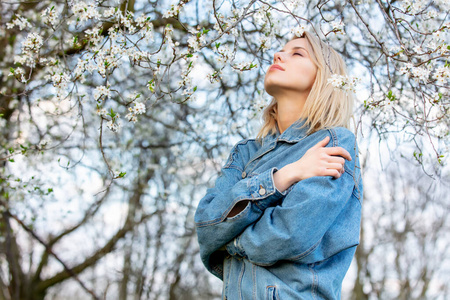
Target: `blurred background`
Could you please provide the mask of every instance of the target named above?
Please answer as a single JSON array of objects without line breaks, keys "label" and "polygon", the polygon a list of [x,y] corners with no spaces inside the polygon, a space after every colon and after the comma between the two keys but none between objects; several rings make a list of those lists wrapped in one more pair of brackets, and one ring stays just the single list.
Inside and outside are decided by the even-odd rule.
[{"label": "blurred background", "polygon": [[356,102],[352,130],[357,135],[364,183],[363,216],[360,245],[343,285],[343,299],[449,299],[450,278],[449,193],[449,38],[448,1],[276,1],[199,0],[193,1],[9,1],[0,1],[0,299],[221,299],[221,281],[208,273],[200,261],[193,217],[198,202],[215,180],[233,145],[241,139],[254,137],[259,130],[261,111],[271,100],[263,88],[264,75],[276,52],[293,36],[307,30],[314,33],[340,53],[348,64],[349,78],[340,78],[337,87],[354,94]]}]

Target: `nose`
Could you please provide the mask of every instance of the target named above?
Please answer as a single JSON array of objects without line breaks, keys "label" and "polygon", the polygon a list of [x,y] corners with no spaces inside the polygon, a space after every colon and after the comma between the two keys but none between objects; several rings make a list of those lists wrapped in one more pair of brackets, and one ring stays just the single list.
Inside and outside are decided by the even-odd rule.
[{"label": "nose", "polygon": [[274,55],[274,63],[278,62],[278,61],[282,62],[283,60],[282,56],[282,52],[276,52]]}]

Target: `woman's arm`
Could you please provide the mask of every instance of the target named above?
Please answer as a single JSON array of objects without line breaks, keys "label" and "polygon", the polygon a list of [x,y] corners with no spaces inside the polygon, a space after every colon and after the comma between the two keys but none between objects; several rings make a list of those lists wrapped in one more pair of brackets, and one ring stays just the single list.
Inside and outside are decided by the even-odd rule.
[{"label": "woman's arm", "polygon": [[341,147],[333,147],[325,148],[329,142],[330,138],[328,136],[307,151],[304,156],[295,162],[287,165],[274,174],[274,182],[277,189],[283,192],[292,185],[302,180],[317,176],[331,176],[337,179],[343,174],[344,168],[345,160],[351,161],[352,159],[348,151]]},{"label": "woman's arm", "polygon": [[[237,144],[233,149],[215,184],[214,188],[208,189],[207,194],[201,199],[195,214],[195,221],[200,249],[200,254],[203,262],[209,271],[219,277],[221,276],[220,271],[214,268],[218,268],[222,262],[224,253],[215,253],[240,233],[249,225],[259,219],[264,209],[282,198],[283,194],[277,191],[273,183],[273,173],[277,169],[273,168],[253,177],[243,179],[242,175],[245,165],[249,160],[251,155],[256,152],[254,143],[248,141],[244,141]],[[233,208],[240,205],[241,202],[246,205],[241,213],[233,217],[228,217]]]},{"label": "woman's arm", "polygon": [[[313,176],[298,182],[286,196],[280,205],[267,208],[259,220],[249,226],[235,239],[225,247],[230,254],[244,257],[256,264],[263,265],[270,265],[282,260],[290,260],[303,261],[316,255],[315,259],[319,260],[338,251],[341,247],[345,248],[358,242],[359,233],[360,209],[359,197],[362,191],[356,192],[357,188],[361,189],[358,166],[355,167],[355,160],[346,163],[346,172],[336,178],[331,176]],[[350,132],[344,131],[339,134],[339,144],[345,148],[355,156],[355,138]],[[306,155],[301,159],[309,157],[314,161],[314,153],[321,152],[313,147],[310,155]],[[329,229],[337,224],[343,227],[336,233]],[[298,161],[290,167],[286,166],[289,172]],[[290,181],[285,178],[281,178],[281,181]],[[344,222],[337,216],[344,217]],[[274,177],[283,170],[281,168]],[[329,238],[332,231],[334,236]],[[344,236],[338,238],[342,232]]]}]

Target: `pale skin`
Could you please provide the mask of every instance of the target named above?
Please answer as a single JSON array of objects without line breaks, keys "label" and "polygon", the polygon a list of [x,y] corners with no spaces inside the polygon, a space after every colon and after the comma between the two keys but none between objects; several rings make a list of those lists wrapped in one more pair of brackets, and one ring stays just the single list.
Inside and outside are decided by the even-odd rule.
[{"label": "pale skin", "polygon": [[[275,98],[277,102],[277,123],[280,134],[300,118],[305,103],[314,82],[317,72],[317,68],[310,57],[307,40],[303,38],[299,38],[288,42],[285,47],[274,55],[274,62],[268,70],[266,74],[264,83],[266,92]],[[344,172],[344,162],[352,159],[348,151],[341,147],[326,147],[330,138],[327,137],[307,151],[303,157],[293,163],[287,165],[275,172],[273,177],[275,186],[282,193],[292,185],[302,180],[316,176],[331,176],[338,179]],[[234,206],[228,217],[233,217],[243,210],[247,205],[248,201],[242,201]]]}]

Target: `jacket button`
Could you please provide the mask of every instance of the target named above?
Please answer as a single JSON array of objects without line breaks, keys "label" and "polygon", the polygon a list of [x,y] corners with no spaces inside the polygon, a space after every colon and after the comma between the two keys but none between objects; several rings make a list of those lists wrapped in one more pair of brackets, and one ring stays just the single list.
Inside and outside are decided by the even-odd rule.
[{"label": "jacket button", "polygon": [[242,178],[244,179],[246,177],[247,173],[245,172],[246,171],[242,172]]},{"label": "jacket button", "polygon": [[259,191],[259,194],[262,196],[266,194],[266,191],[264,187],[261,187]]}]

